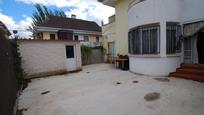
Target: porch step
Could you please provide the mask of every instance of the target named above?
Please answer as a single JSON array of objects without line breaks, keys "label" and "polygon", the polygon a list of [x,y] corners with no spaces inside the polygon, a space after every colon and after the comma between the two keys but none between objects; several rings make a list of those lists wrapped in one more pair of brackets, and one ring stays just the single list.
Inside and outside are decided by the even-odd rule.
[{"label": "porch step", "polygon": [[200,69],[204,71],[204,64],[181,64],[181,68],[187,68],[196,69]]},{"label": "porch step", "polygon": [[197,81],[204,82],[204,76],[200,75],[188,74],[183,73],[173,72],[174,73],[170,73],[170,77],[173,77],[186,79],[193,80]]},{"label": "porch step", "polygon": [[178,68],[176,72],[186,74],[200,75],[204,76],[204,70],[200,69],[196,69],[186,68]]},{"label": "porch step", "polygon": [[204,82],[204,65],[202,64],[181,64],[181,67],[176,69],[176,72],[172,72],[168,75],[171,77],[181,78],[193,80],[198,81]]}]

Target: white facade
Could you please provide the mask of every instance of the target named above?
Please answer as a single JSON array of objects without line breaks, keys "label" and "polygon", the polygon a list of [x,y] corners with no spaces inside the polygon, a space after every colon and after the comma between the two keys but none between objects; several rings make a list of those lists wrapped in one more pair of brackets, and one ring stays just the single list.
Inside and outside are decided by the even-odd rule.
[{"label": "white facade", "polygon": [[136,0],[134,4],[129,5],[128,16],[128,24],[129,30],[136,27],[145,25],[149,24],[158,23],[160,26],[160,53],[157,55],[130,55],[130,70],[136,73],[138,73],[150,75],[168,75],[170,71],[171,72],[175,71],[180,65],[183,61],[183,53],[184,52],[171,55],[167,55],[166,52],[166,23],[169,22],[176,22],[180,24],[181,25],[192,22],[201,21],[204,19],[204,15],[203,10],[204,12],[204,0],[147,0],[137,3],[136,4],[137,0]]}]

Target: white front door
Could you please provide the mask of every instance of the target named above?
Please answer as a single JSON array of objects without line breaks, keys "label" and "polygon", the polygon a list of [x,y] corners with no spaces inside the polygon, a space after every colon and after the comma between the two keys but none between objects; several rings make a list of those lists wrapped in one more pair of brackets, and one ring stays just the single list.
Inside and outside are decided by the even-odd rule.
[{"label": "white front door", "polygon": [[76,57],[75,53],[76,49],[74,45],[67,45],[66,47],[65,45],[66,55],[66,63],[67,71],[72,71],[76,70],[77,66],[76,68]]}]

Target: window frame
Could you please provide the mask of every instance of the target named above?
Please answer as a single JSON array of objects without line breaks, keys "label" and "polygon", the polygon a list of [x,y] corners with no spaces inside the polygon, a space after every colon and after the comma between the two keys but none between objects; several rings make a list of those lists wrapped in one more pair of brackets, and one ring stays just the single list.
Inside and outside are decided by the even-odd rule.
[{"label": "window frame", "polygon": [[[53,33],[48,34],[50,35],[50,40],[56,40],[56,35]],[[51,37],[55,36],[54,37],[54,38]]]},{"label": "window frame", "polygon": [[[166,55],[173,55],[180,54],[182,51],[182,45],[180,37],[182,36],[182,26],[177,22],[167,22],[166,25]],[[173,36],[171,32],[169,36],[169,30],[170,31],[175,31],[175,41],[172,41],[172,38],[167,38],[170,36],[171,37]],[[173,49],[174,46],[172,45],[173,44],[169,45],[169,42],[174,43],[175,46],[175,49]],[[180,46],[177,45],[181,44],[180,45]]]},{"label": "window frame", "polygon": [[74,35],[74,40],[76,40],[76,36],[78,41],[79,39],[79,35]]},{"label": "window frame", "polygon": [[[160,24],[158,23],[152,23],[154,24],[149,24],[135,27],[131,29],[130,30],[128,34],[128,42],[129,42],[128,46],[129,50],[129,54],[136,55],[156,55],[160,54]],[[147,36],[144,38],[148,39],[146,43],[144,44],[148,44],[147,46],[149,49],[149,53],[144,53],[144,45],[143,45],[145,40],[142,37],[146,35],[142,34],[142,31],[147,31],[147,33],[148,33],[150,37],[151,35],[152,37],[153,33],[151,33],[155,28],[157,32],[156,31],[157,38],[155,44],[150,42],[152,41],[150,40],[155,40],[152,38],[148,38]],[[151,47],[155,47],[150,45],[155,45],[156,43],[156,52],[152,53],[151,52]],[[138,39],[136,39],[136,36],[138,36]],[[132,38],[132,43],[131,41]],[[131,48],[132,46],[132,50]]]},{"label": "window frame", "polygon": [[96,36],[96,42],[100,42],[100,40],[99,36]]},{"label": "window frame", "polygon": [[[89,42],[89,37],[88,35],[84,35],[84,40],[83,41],[85,42]],[[88,40],[86,40],[86,36],[87,38]]]},{"label": "window frame", "polygon": [[[89,37],[88,35],[84,35],[84,40],[83,41],[85,42],[89,42]],[[88,40],[86,40],[86,36],[87,38]]]}]

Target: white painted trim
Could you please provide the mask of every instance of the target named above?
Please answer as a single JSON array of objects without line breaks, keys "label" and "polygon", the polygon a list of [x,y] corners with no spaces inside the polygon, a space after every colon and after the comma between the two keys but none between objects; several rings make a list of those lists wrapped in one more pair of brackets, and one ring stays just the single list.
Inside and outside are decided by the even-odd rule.
[{"label": "white painted trim", "polygon": [[174,54],[166,54],[167,57],[178,57],[182,56],[182,53],[178,53]]},{"label": "white painted trim", "polygon": [[191,20],[182,22],[181,24],[186,25],[184,24],[195,23],[199,22],[204,21],[204,18],[200,18],[200,19]]},{"label": "white painted trim", "polygon": [[154,55],[155,54],[150,55],[152,54],[148,55],[137,55],[129,54],[129,57],[142,58],[161,58],[160,54],[156,54]]},{"label": "white painted trim", "polygon": [[138,4],[145,1],[146,0],[134,0],[130,2],[128,6],[128,12],[129,10],[130,9],[137,4]]},{"label": "white painted trim", "polygon": [[82,34],[90,34],[101,35],[102,33],[101,32],[91,31],[84,30],[70,29],[59,28],[45,27],[40,26],[36,27],[36,30],[39,31],[46,31],[57,32],[59,30],[66,30],[73,31],[73,33]]}]

